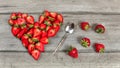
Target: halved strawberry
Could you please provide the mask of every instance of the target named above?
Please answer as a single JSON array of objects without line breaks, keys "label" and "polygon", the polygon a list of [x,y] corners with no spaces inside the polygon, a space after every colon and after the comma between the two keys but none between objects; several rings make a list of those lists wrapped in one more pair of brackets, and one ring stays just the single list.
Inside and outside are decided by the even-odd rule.
[{"label": "halved strawberry", "polygon": [[46,24],[42,23],[41,25],[40,23],[40,29],[44,30],[46,28]]},{"label": "halved strawberry", "polygon": [[28,28],[33,28],[35,26],[32,24],[26,23],[28,24],[26,24]]},{"label": "halved strawberry", "polygon": [[10,19],[17,19],[17,13],[12,13],[10,17]]},{"label": "halved strawberry", "polygon": [[39,23],[43,23],[45,19],[45,16],[41,15],[39,18]]},{"label": "halved strawberry", "polygon": [[53,27],[51,26],[47,26],[46,28],[46,32],[47,31]]},{"label": "halved strawberry", "polygon": [[89,47],[91,43],[90,39],[86,37],[85,37],[81,39],[80,44],[84,47]]},{"label": "halved strawberry", "polygon": [[31,44],[35,44],[35,41],[34,43],[33,38],[28,38],[28,42]]},{"label": "halved strawberry", "polygon": [[12,27],[14,24],[14,20],[13,19],[9,19],[8,22]]},{"label": "halved strawberry", "polygon": [[44,44],[40,42],[38,42],[37,44],[36,42],[35,48],[40,51],[43,52],[44,52]]},{"label": "halved strawberry", "polygon": [[22,13],[20,12],[18,12],[17,15],[18,18],[22,18]]},{"label": "halved strawberry", "polygon": [[61,21],[59,22],[62,23],[63,23],[63,18],[62,14],[58,14],[57,16],[57,20]]},{"label": "halved strawberry", "polygon": [[18,27],[12,27],[11,30],[12,34],[15,36],[19,33],[21,29]]},{"label": "halved strawberry", "polygon": [[32,53],[32,57],[36,60],[38,60],[40,56],[41,52],[40,51],[36,49],[37,50],[33,50]]},{"label": "halved strawberry", "polygon": [[35,36],[37,37],[32,37],[32,41],[35,42],[35,43],[40,41],[40,36]]},{"label": "halved strawberry", "polygon": [[26,28],[22,29],[17,35],[17,39],[18,37],[19,39],[26,33],[28,29]]},{"label": "halved strawberry", "polygon": [[23,45],[23,46],[27,48],[29,43],[28,40],[29,39],[23,39],[21,40]]},{"label": "halved strawberry", "polygon": [[57,33],[60,29],[60,26],[55,24],[54,23],[52,27],[56,30]]},{"label": "halved strawberry", "polygon": [[36,28],[34,28],[33,31],[34,35],[33,33],[33,37],[40,36],[42,32],[41,31],[40,29]]},{"label": "halved strawberry", "polygon": [[27,23],[32,24],[34,24],[34,17],[32,16],[28,16],[26,19]]},{"label": "halved strawberry", "polygon": [[54,25],[62,26],[61,25],[61,24],[59,20],[55,20],[53,23],[54,23]]},{"label": "halved strawberry", "polygon": [[31,28],[26,34],[29,36],[27,37],[32,37],[33,36],[33,32],[34,28]]},{"label": "halved strawberry", "polygon": [[24,18],[18,18],[17,21],[18,25],[23,26],[27,23],[26,22]]},{"label": "halved strawberry", "polygon": [[24,34],[21,38],[21,40],[28,39],[30,37],[26,34]]},{"label": "halved strawberry", "polygon": [[56,18],[57,14],[56,12],[50,12],[50,16],[54,18]]},{"label": "halved strawberry", "polygon": [[23,13],[22,16],[22,18],[26,19],[28,16],[28,14],[27,13]]},{"label": "halved strawberry", "polygon": [[49,40],[48,37],[42,37],[40,40],[40,42],[44,44],[48,44]]},{"label": "halved strawberry", "polygon": [[35,45],[33,44],[29,44],[28,47],[28,51],[30,55],[34,49],[35,51]]},{"label": "halved strawberry", "polygon": [[46,17],[50,16],[50,12],[47,10],[46,9],[43,13],[44,16]]},{"label": "halved strawberry", "polygon": [[44,30],[42,30],[42,34],[41,37],[47,37],[47,32]]},{"label": "halved strawberry", "polygon": [[37,22],[34,23],[34,28],[40,28],[40,24]]},{"label": "halved strawberry", "polygon": [[52,28],[48,30],[48,37],[52,37],[56,35],[56,30]]}]

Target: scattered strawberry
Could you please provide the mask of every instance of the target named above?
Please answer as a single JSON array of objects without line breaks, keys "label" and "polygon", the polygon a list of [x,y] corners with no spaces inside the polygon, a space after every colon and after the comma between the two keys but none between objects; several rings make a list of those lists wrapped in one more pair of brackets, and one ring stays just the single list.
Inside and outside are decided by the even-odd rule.
[{"label": "scattered strawberry", "polygon": [[68,55],[74,58],[78,58],[78,50],[76,48],[72,47],[70,47],[68,53]]},{"label": "scattered strawberry", "polygon": [[32,53],[32,57],[36,60],[38,60],[40,56],[41,52],[37,50],[33,50]]},{"label": "scattered strawberry", "polygon": [[81,29],[87,31],[90,27],[89,23],[87,22],[82,22],[80,25]]},{"label": "scattered strawberry", "polygon": [[97,26],[96,24],[95,31],[95,32],[100,33],[104,33],[105,32],[105,28],[102,24],[98,24]]},{"label": "scattered strawberry", "polygon": [[91,43],[89,38],[85,37],[81,39],[80,44],[84,47],[89,47]]},{"label": "scattered strawberry", "polygon": [[96,52],[100,53],[104,53],[105,48],[104,44],[99,43],[95,43],[95,48]]},{"label": "scattered strawberry", "polygon": [[43,52],[44,52],[44,44],[40,42],[38,42],[37,44],[36,42],[35,48],[40,51]]}]

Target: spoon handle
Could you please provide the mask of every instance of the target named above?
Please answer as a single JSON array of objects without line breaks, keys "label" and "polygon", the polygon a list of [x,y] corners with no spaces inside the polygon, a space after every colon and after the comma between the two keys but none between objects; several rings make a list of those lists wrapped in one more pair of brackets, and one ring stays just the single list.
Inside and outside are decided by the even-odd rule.
[{"label": "spoon handle", "polygon": [[57,51],[62,45],[66,39],[67,37],[67,33],[65,33],[58,45],[53,53],[54,56]]}]

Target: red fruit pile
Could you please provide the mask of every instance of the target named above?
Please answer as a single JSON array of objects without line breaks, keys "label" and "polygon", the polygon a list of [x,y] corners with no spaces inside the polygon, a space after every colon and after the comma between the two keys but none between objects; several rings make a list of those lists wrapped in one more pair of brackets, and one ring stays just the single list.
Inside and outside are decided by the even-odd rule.
[{"label": "red fruit pile", "polygon": [[63,22],[63,17],[62,15],[55,12],[44,11],[42,15],[40,15],[39,19],[36,23],[33,16],[29,15],[26,13],[12,13],[8,22],[10,22],[8,23],[12,26],[11,31],[14,36],[21,40],[21,41],[23,45],[28,51],[31,56],[36,60],[38,60],[40,56],[41,52],[44,52],[44,45],[49,43],[49,38],[55,36],[59,30],[61,25]]}]

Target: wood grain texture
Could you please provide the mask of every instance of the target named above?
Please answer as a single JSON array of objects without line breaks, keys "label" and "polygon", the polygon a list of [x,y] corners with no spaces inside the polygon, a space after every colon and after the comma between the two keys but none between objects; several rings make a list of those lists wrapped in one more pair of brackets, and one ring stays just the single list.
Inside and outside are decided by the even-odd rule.
[{"label": "wood grain texture", "polygon": [[120,14],[120,5],[119,7],[120,1],[118,0],[103,0],[105,1],[97,0],[54,0],[56,1],[50,0],[26,0],[27,1],[21,0],[22,1],[16,0],[11,0],[13,1],[5,0],[0,0],[1,4],[0,2],[0,13],[10,13],[14,11],[16,12],[16,11],[20,12],[39,13],[43,11],[45,9],[46,9],[59,12],[81,12],[86,13],[84,12],[93,13],[104,13],[108,14],[106,13]]},{"label": "wood grain texture", "polygon": [[25,67],[29,68],[27,67],[32,68],[54,68],[52,67],[57,68],[55,67],[59,68],[63,67],[64,68],[119,68],[120,66],[120,60],[119,56],[120,58],[120,53],[106,53],[102,54],[92,53],[79,53],[79,58],[75,59],[74,59],[70,57],[64,53],[63,52],[59,52],[54,56],[50,54],[52,53],[42,53],[41,58],[37,61],[36,62],[33,58],[32,60],[32,57],[28,55],[28,53],[21,52],[15,53],[17,52],[0,52],[0,67],[9,68],[27,68]]},{"label": "wood grain texture", "polygon": [[[106,52],[119,52],[120,50],[119,46],[120,42],[119,37],[120,39],[120,30],[119,26],[120,27],[119,23],[120,19],[119,20],[120,16],[120,15],[103,15],[99,14],[95,15],[91,14],[63,14],[64,18],[65,19],[64,24],[61,28],[61,29],[57,35],[53,38],[50,38],[50,44],[46,45],[45,48],[46,51],[53,51],[56,47],[58,43],[64,34],[65,32],[64,33],[64,28],[67,22],[74,22],[76,26],[75,32],[73,34],[69,35],[60,51],[66,50],[67,47],[71,45],[78,48],[80,52],[94,52],[94,51],[93,47],[92,47],[94,43],[99,42],[105,44],[106,48]],[[0,33],[0,35],[3,35],[1,36],[0,37],[0,50],[3,51],[26,51],[26,49],[22,46],[21,42],[12,35],[10,30],[11,30],[10,26],[8,25],[7,21],[9,17],[9,14],[3,15],[5,14],[0,14],[0,27],[1,25],[0,30],[1,28]],[[99,34],[95,33],[93,29],[91,29],[87,32],[83,31],[79,28],[79,22],[81,22],[82,21],[86,21],[90,22],[90,24],[91,26],[95,24],[100,23],[104,25],[105,25],[106,29],[106,30],[105,34]],[[88,37],[90,38],[92,43],[91,42],[91,47],[87,48],[82,47],[79,43],[79,42],[82,37]],[[40,14],[31,14],[35,17],[36,21]]]}]

